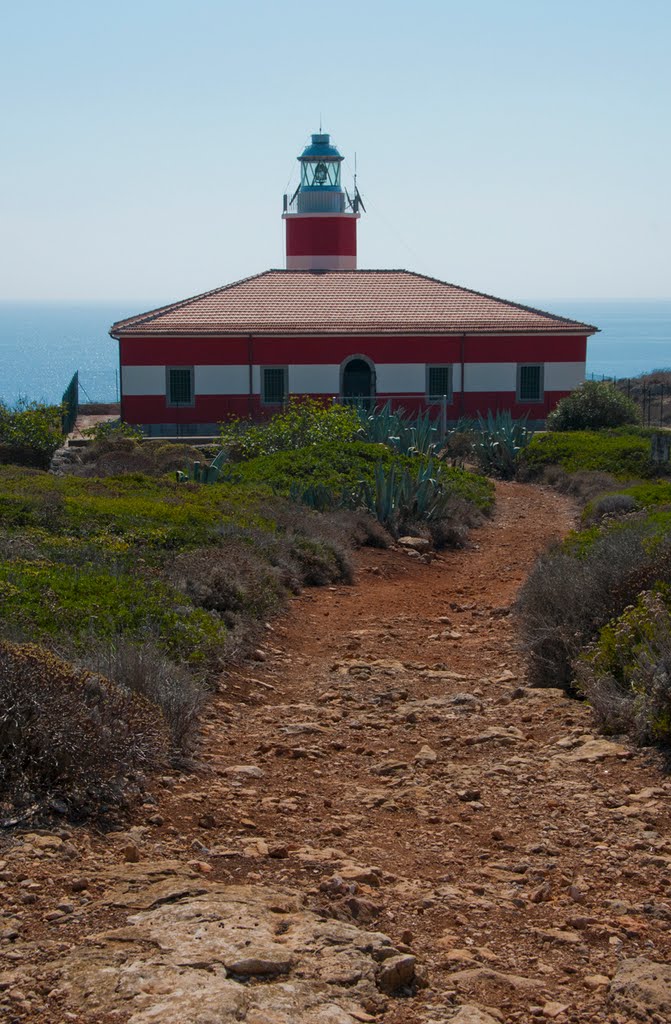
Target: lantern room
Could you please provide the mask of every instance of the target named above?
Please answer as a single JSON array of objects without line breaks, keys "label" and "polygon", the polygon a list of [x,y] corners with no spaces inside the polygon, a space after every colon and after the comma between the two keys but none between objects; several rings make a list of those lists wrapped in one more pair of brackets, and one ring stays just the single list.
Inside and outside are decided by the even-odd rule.
[{"label": "lantern room", "polygon": [[343,189],[341,179],[341,166],[344,158],[332,142],[328,133],[312,133],[311,140],[297,159],[300,164],[300,182],[292,197],[284,196],[284,218],[286,222],[286,269],[301,270],[356,270],[356,222],[359,216],[360,199],[355,185],[352,197]]}]

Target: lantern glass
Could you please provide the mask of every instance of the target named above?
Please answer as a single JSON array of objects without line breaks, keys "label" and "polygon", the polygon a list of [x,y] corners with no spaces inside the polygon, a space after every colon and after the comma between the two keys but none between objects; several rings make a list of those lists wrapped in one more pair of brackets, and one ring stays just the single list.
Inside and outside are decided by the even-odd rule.
[{"label": "lantern glass", "polygon": [[325,188],[340,189],[340,161],[314,159],[308,160],[303,159],[301,163],[301,188]]}]

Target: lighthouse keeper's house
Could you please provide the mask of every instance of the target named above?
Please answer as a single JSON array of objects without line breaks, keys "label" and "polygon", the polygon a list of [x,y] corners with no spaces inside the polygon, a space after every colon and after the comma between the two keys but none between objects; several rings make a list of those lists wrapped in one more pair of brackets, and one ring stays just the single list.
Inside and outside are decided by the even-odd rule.
[{"label": "lighthouse keeper's house", "polygon": [[584,379],[587,339],[597,328],[405,270],[356,270],[356,228],[363,205],[356,189],[351,197],[341,185],[341,156],[326,134],[316,134],[300,157],[301,182],[292,199],[285,196],[286,270],[272,270],[113,324],[110,334],[119,341],[122,417],[151,435],[214,433],[217,423],[231,416],[262,418],[279,409],[294,394],[325,400],[391,401],[411,411],[447,405],[448,420],[502,409],[541,422],[557,402]]}]

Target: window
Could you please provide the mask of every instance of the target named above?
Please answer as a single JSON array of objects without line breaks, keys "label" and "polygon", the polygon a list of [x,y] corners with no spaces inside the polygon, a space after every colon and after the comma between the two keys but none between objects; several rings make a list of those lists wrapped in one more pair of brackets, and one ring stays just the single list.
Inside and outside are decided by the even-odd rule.
[{"label": "window", "polygon": [[288,385],[288,372],[287,367],[267,367],[261,369],[261,398],[262,404],[283,404],[287,401]]},{"label": "window", "polygon": [[522,402],[535,403],[543,401],[543,367],[540,363],[531,365],[519,365],[517,376],[517,401]]},{"label": "window", "polygon": [[194,404],[193,367],[167,367],[167,404],[170,406],[188,406]]},{"label": "window", "polygon": [[438,365],[436,366],[427,366],[427,396],[429,401],[440,401],[445,395],[450,403],[452,399],[452,365]]}]

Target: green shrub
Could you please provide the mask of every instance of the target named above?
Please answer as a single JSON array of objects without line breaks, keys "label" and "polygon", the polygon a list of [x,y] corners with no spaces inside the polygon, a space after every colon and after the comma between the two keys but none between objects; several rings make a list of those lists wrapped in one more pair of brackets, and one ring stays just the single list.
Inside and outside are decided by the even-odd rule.
[{"label": "green shrub", "polygon": [[281,451],[257,457],[235,467],[234,481],[245,484],[254,483],[267,486],[278,493],[289,495],[293,489],[318,484],[337,494],[344,488],[353,488],[363,481],[373,483],[376,466],[381,465],[387,468],[399,460],[399,464],[408,467],[415,462],[412,456],[398,457],[385,445],[352,441],[344,444],[336,441],[323,441],[318,444],[292,451]]},{"label": "green shrub", "polygon": [[[387,446],[354,441],[344,445],[329,442],[292,452],[280,452],[270,456],[260,457],[236,467],[236,479],[242,483],[265,483],[276,491],[287,495],[303,493],[309,488],[323,488],[322,494],[331,493],[337,502],[345,491],[356,491],[361,483],[374,487],[377,468],[388,474],[394,466],[396,474],[405,470],[412,474],[420,473],[430,463],[421,457],[396,455]],[[454,496],[472,502],[483,512],[489,511],[493,504],[493,487],[483,478],[457,468],[434,464],[434,471],[437,477]]]},{"label": "green shrub", "polygon": [[652,509],[658,506],[671,506],[671,482],[661,480],[634,485],[623,489],[617,493],[627,496],[636,502],[637,507]]},{"label": "green shrub", "polygon": [[275,415],[266,423],[259,424],[246,420],[232,420],[220,425],[221,443],[232,460],[245,460],[284,451],[290,451],[325,442],[344,443],[354,439],[359,426],[356,410],[350,406],[335,404],[326,405],[319,401],[299,396],[292,396],[286,409]]},{"label": "green shrub", "polygon": [[0,589],[3,618],[32,641],[50,639],[84,649],[93,637],[111,639],[123,635],[137,639],[154,638],[172,659],[203,667],[217,661],[217,652],[225,644],[226,632],[224,624],[161,582],[144,579],[130,572],[114,574],[92,567],[72,568],[65,572],[62,566],[50,562],[16,559],[0,563]]},{"label": "green shrub", "polygon": [[545,467],[558,466],[568,473],[584,471],[596,471],[610,474],[616,478],[625,480],[661,476],[661,468],[651,462],[650,438],[642,431],[621,432],[615,431],[577,431],[573,432],[537,434],[523,453],[520,460],[522,473],[532,477],[541,475]]},{"label": "green shrub", "polygon": [[60,406],[48,406],[41,403],[22,400],[12,409],[0,400],[0,463],[9,463],[47,468],[53,454],[64,441],[61,419],[62,410]]},{"label": "green shrub", "polygon": [[640,743],[658,742],[671,743],[671,592],[668,586],[660,586],[651,591],[641,593],[636,603],[602,628],[597,642],[580,657],[576,667],[578,686],[592,707],[598,727],[609,733],[629,733]]},{"label": "green shrub", "polygon": [[559,687],[569,691],[574,690],[574,663],[583,648],[594,639],[600,629],[632,602],[640,591],[661,582],[671,582],[671,513],[659,513],[626,521],[617,521],[604,530],[597,527],[570,536],[563,545],[558,545],[541,555],[519,593],[516,608],[522,643],[526,651],[531,685]]},{"label": "green shrub", "polygon": [[640,422],[640,411],[635,403],[609,382],[585,381],[569,395],[561,400],[547,418],[547,428],[552,431],[597,430],[604,428],[612,428]]},{"label": "green shrub", "polygon": [[645,509],[649,510],[671,508],[671,483],[664,481],[656,481],[636,485],[617,490],[609,489],[604,493],[600,493],[598,498],[589,502],[583,511],[583,520],[587,523],[597,522],[605,516],[613,516],[624,515]]},{"label": "green shrub", "polygon": [[95,442],[107,441],[113,443],[122,439],[130,439],[136,441],[141,441],[144,436],[140,428],[124,422],[120,418],[101,421],[84,431],[84,435]]},{"label": "green shrub", "polygon": [[94,812],[106,803],[121,801],[135,774],[156,768],[167,754],[167,740],[161,713],[148,700],[87,671],[80,670],[35,645],[17,645],[0,641],[0,803],[21,811],[58,798],[76,815]]}]

